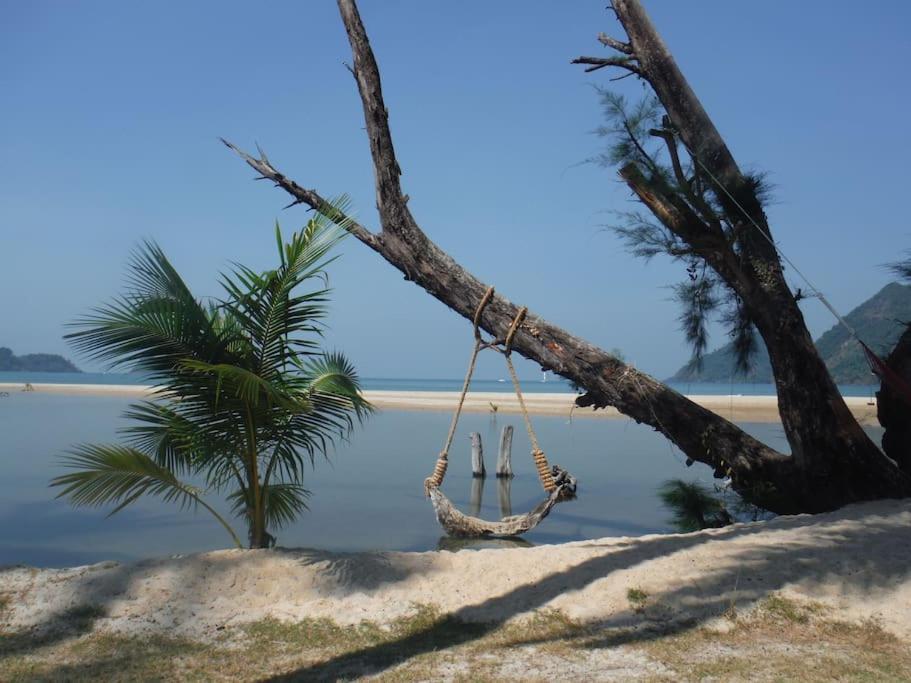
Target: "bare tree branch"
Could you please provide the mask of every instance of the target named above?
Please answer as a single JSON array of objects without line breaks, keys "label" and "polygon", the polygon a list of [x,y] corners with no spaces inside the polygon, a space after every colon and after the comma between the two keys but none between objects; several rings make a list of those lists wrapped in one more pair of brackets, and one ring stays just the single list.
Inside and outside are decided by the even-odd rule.
[{"label": "bare tree branch", "polygon": [[611,57],[607,58],[595,57],[581,56],[570,61],[573,64],[582,64],[593,65],[585,69],[585,72],[592,72],[607,67],[617,67],[625,69],[634,74],[641,76],[641,70],[634,63],[635,57]]},{"label": "bare tree branch", "polygon": [[289,208],[298,204],[303,204],[325,215],[332,220],[349,226],[348,231],[365,244],[378,252],[380,245],[378,237],[363,226],[338,210],[329,202],[313,190],[305,189],[275,169],[260,148],[260,158],[253,157],[223,138],[219,138],[225,145],[236,153],[259,174],[258,180],[269,180],[292,196],[295,200],[285,208]]},{"label": "bare tree branch", "polygon": [[632,55],[634,54],[632,46],[628,43],[620,41],[609,36],[602,32],[598,34],[598,41],[606,46],[628,55]]}]

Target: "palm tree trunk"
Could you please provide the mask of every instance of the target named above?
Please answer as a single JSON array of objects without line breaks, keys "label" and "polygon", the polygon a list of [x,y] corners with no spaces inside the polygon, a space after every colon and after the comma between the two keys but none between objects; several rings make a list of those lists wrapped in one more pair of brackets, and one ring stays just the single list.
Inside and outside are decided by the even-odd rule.
[{"label": "palm tree trunk", "polygon": [[256,435],[254,422],[252,414],[248,406],[246,417],[246,421],[248,445],[247,455],[252,509],[250,522],[250,548],[265,548],[265,510],[261,483],[259,478]]}]

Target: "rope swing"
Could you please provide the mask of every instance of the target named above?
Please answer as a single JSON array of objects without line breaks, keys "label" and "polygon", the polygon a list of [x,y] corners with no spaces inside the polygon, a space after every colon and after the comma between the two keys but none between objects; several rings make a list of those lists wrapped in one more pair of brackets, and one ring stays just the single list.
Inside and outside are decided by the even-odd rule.
[{"label": "rope swing", "polygon": [[[511,357],[512,342],[527,313],[527,307],[521,308],[512,322],[501,348],[499,340],[485,341],[482,337],[479,326],[482,313],[493,297],[494,287],[489,287],[477,308],[473,319],[474,345],[458,402],[452,418],[444,446],[437,459],[432,473],[424,482],[425,494],[430,498],[439,522],[449,535],[463,537],[506,537],[520,535],[537,526],[549,513],[556,503],[571,497],[575,494],[576,480],[559,466],[550,466],[544,452],[540,446],[529,415]],[[440,490],[448,467],[448,456],[474,372],[478,355],[483,349],[492,349],[504,355],[532,448],[532,456],[539,480],[547,498],[529,513],[506,517],[497,522],[488,521],[462,514]]]}]

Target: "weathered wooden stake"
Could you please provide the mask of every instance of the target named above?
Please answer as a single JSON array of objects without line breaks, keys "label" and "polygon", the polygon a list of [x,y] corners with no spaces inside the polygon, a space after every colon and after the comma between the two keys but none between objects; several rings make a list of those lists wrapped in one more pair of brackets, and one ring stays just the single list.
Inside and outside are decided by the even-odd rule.
[{"label": "weathered wooden stake", "polygon": [[474,477],[486,477],[486,472],[483,457],[483,448],[480,434],[476,432],[470,433],[471,445],[472,473]]},{"label": "weathered wooden stake", "polygon": [[513,426],[509,425],[505,425],[501,431],[496,469],[496,476],[499,478],[512,478],[514,475],[511,468],[511,452],[513,433]]}]

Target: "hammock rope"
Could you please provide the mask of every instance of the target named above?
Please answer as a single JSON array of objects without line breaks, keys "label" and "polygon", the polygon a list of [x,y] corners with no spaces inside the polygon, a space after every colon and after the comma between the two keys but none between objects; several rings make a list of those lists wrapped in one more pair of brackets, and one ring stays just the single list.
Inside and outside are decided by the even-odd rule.
[{"label": "hammock rope", "polygon": [[[575,493],[576,483],[574,478],[559,467],[551,467],[537,438],[511,357],[513,340],[527,313],[527,307],[521,307],[511,324],[501,348],[499,340],[485,341],[480,332],[480,320],[484,310],[493,297],[494,288],[490,287],[485,293],[476,310],[473,320],[474,344],[459,397],[443,447],[438,456],[431,475],[424,480],[425,495],[431,499],[440,523],[453,536],[514,536],[529,530],[542,521],[557,502]],[[476,366],[478,355],[483,349],[492,349],[504,355],[532,448],[532,455],[539,481],[548,497],[529,514],[506,517],[499,522],[490,522],[465,515],[457,510],[440,490],[448,468],[448,457]]]}]

